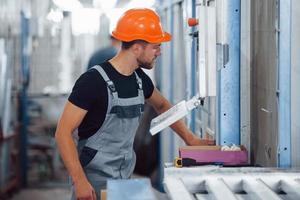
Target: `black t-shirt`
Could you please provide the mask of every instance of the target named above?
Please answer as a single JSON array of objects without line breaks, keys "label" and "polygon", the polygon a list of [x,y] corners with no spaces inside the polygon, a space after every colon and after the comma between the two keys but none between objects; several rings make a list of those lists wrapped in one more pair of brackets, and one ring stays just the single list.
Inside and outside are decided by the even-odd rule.
[{"label": "black t-shirt", "polygon": [[[75,105],[83,109],[88,111],[86,115],[81,123],[78,128],[78,134],[80,139],[84,139],[89,137],[95,133],[101,126],[104,122],[107,110],[108,102],[108,96],[107,87],[106,83],[102,77],[96,69],[91,69],[86,72],[82,74],[76,82],[70,95],[68,100]],[[122,75],[108,62],[100,64],[109,77],[113,82],[120,98],[129,98],[138,96],[138,86],[135,75],[134,73],[128,76]],[[142,69],[139,68],[135,71],[142,80],[143,92],[144,92],[145,100],[151,96],[154,89],[154,86],[151,80],[145,73]]]}]

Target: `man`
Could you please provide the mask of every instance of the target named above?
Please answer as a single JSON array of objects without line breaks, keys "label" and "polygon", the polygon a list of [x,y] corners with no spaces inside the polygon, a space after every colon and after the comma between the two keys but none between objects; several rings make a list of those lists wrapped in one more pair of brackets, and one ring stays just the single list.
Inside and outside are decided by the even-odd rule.
[{"label": "man", "polygon": [[[63,160],[73,182],[73,199],[99,199],[100,189],[105,189],[107,179],[129,179],[135,166],[135,154],[132,147],[136,129],[143,112],[144,101],[152,105],[158,114],[170,109],[171,105],[159,92],[153,85],[149,77],[143,72],[141,68],[149,69],[153,68],[156,58],[161,55],[160,46],[162,42],[167,42],[171,40],[171,35],[163,30],[160,23],[160,19],[156,12],[149,9],[130,9],[120,18],[112,35],[123,43],[118,54],[109,61],[94,67],[82,75],[77,81],[69,98],[57,127],[56,140]],[[170,127],[184,140],[187,145],[199,145],[208,144],[208,141],[199,139],[187,128],[183,121],[178,121]],[[79,140],[77,150],[72,137],[72,132],[78,128]]]},{"label": "man", "polygon": [[116,55],[120,47],[120,41],[111,36],[110,35],[111,44],[108,46],[104,48],[102,48],[98,50],[94,53],[93,54],[89,60],[88,63],[87,69],[89,69],[94,66],[97,65],[98,65],[106,61],[107,61],[112,58]]}]

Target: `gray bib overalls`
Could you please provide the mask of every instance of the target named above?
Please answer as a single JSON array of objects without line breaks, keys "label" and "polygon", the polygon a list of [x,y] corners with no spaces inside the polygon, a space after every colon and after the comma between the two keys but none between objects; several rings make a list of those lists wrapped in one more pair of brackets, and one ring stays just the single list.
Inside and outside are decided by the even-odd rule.
[{"label": "gray bib overalls", "polygon": [[[119,98],[113,82],[109,78],[101,66],[93,66],[103,78],[107,84],[108,96],[108,105],[105,119],[99,130],[93,135],[87,139],[78,141],[78,149],[80,162],[88,179],[94,188],[97,195],[97,199],[100,199],[100,190],[106,188],[106,181],[109,179],[126,179],[130,177],[134,169],[136,160],[135,152],[133,150],[133,144],[136,131],[144,109],[144,96],[142,88],[142,81],[135,72],[138,88],[138,96],[130,98]],[[72,199],[75,199],[74,190],[73,191]]]}]

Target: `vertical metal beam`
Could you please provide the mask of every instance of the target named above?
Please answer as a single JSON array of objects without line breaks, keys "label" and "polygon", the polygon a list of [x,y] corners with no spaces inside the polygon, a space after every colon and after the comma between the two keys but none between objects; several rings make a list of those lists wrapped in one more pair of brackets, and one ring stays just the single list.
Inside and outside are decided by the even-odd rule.
[{"label": "vertical metal beam", "polygon": [[292,20],[291,25],[291,41],[293,41],[291,48],[291,108],[293,108],[291,111],[291,157],[292,155],[291,162],[291,167],[300,167],[300,155],[299,157],[300,148],[299,144],[300,138],[300,126],[299,122],[300,116],[300,106],[299,102],[300,96],[300,91],[298,87],[300,83],[300,61],[299,57],[300,47],[300,11],[299,13],[300,7],[300,0],[292,0],[292,12],[291,16]]},{"label": "vertical metal beam", "polygon": [[[167,135],[163,134],[159,134],[159,145],[158,143],[159,149],[159,154],[158,161],[159,159],[158,181],[159,185],[158,186],[159,191],[163,191],[163,183],[162,185],[164,170],[163,172],[164,168],[165,159],[169,159],[165,157],[165,149],[168,139],[167,140]],[[166,54],[164,57],[159,57],[159,63],[157,63],[159,67],[156,67],[158,80],[157,82],[158,84],[158,89],[159,89],[164,93],[168,93],[166,89],[163,89],[166,87],[164,83],[165,83],[164,78],[167,78],[163,76],[163,75],[168,66],[165,65],[166,61],[166,59],[169,56],[167,52],[169,52],[169,48],[168,48],[170,44],[166,43],[168,44],[161,45],[164,47],[162,47],[163,55]],[[169,22],[168,19],[168,14],[166,10],[168,10],[166,8],[159,10],[160,12],[161,20],[164,27],[165,27],[165,29]],[[160,5],[164,5],[164,4],[163,0],[157,0],[157,4]]]},{"label": "vertical metal beam", "polygon": [[251,50],[252,32],[251,15],[252,5],[251,0],[242,0],[241,3],[241,49],[240,56],[241,54],[240,61],[241,65],[240,69],[240,93],[241,91],[240,98],[240,109],[241,117],[240,115],[241,126],[240,124],[241,130],[241,144],[248,149],[248,157],[250,161],[250,148],[251,142],[250,137],[251,127],[251,91],[251,65],[252,55]]},{"label": "vertical metal beam", "polygon": [[[218,110],[219,112],[219,126],[220,144],[228,144],[232,143],[236,144],[240,144],[240,0],[225,0],[223,9],[227,9],[227,23],[225,27],[226,30],[221,30],[227,33],[226,40],[228,45],[229,59],[227,63],[223,63],[220,73],[218,102],[220,107]],[[223,48],[223,54],[225,49],[227,48]],[[227,46],[223,43],[224,47]]]},{"label": "vertical metal beam", "polygon": [[[170,102],[174,103],[174,97],[175,81],[174,76],[175,78],[174,65],[174,39],[176,38],[173,38],[170,45],[170,67],[170,89],[169,98]],[[169,160],[173,160],[174,158],[174,143],[175,137],[174,139],[174,134],[169,134],[170,140],[169,153]],[[172,4],[172,2],[170,2],[170,7],[168,8],[170,11],[171,12],[170,23],[171,34],[175,33],[174,32],[174,10]]]},{"label": "vertical metal beam", "polygon": [[27,170],[28,166],[27,153],[27,128],[28,122],[27,103],[28,105],[27,96],[27,90],[29,82],[29,54],[28,48],[29,26],[29,20],[22,11],[21,14],[21,54],[20,52],[21,58],[21,68],[22,78],[21,101],[21,123],[22,121],[21,127],[20,140],[21,138],[20,145],[20,153],[21,163],[20,168],[22,180],[22,185],[26,187],[27,181]]},{"label": "vertical metal beam", "polygon": [[281,167],[286,168],[291,166],[291,7],[292,5],[291,0],[286,0],[284,1],[279,1],[279,56],[279,64],[278,68],[279,80],[279,128],[278,161],[278,166]]},{"label": "vertical metal beam", "polygon": [[[158,145],[157,143],[158,149],[157,157],[158,161],[158,178],[155,184],[157,185],[159,191],[163,191],[162,181],[163,179],[163,167],[164,163],[163,156],[163,138],[161,134],[159,134]],[[163,64],[161,57],[159,57],[157,61],[157,66],[160,66],[155,68],[155,79],[157,84],[156,86],[160,91],[162,87],[162,77],[161,75],[163,70],[162,69],[162,62]],[[161,3],[162,5],[162,2],[158,2]],[[160,1],[162,0],[158,0]],[[159,14],[161,14],[160,12]]]},{"label": "vertical metal beam", "polygon": [[208,61],[207,60],[208,49],[207,47],[208,41],[207,42],[208,33],[208,22],[207,17],[208,19],[207,8],[208,10],[206,3],[201,5],[200,5],[198,9],[199,23],[199,30],[198,41],[199,39],[198,48],[198,76],[198,88],[199,96],[203,98],[208,96],[207,85],[208,76],[207,78],[208,71],[207,68]]},{"label": "vertical metal beam", "polygon": [[[192,46],[191,65],[191,94],[190,98],[194,97],[196,94],[196,62],[197,48],[198,38],[194,37],[192,37]],[[194,133],[196,130],[196,112],[194,109],[191,114],[191,129]],[[196,16],[196,0],[192,0],[192,17],[195,18]],[[193,25],[192,30],[193,33],[195,31],[195,27]]]}]

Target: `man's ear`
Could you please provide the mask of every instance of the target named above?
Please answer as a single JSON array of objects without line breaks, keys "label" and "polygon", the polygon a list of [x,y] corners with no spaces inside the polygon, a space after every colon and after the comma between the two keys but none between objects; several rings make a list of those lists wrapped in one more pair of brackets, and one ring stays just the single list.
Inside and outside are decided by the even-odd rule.
[{"label": "man's ear", "polygon": [[131,47],[131,51],[137,56],[139,56],[141,53],[143,49],[143,46],[141,44],[137,43],[133,44]]}]

